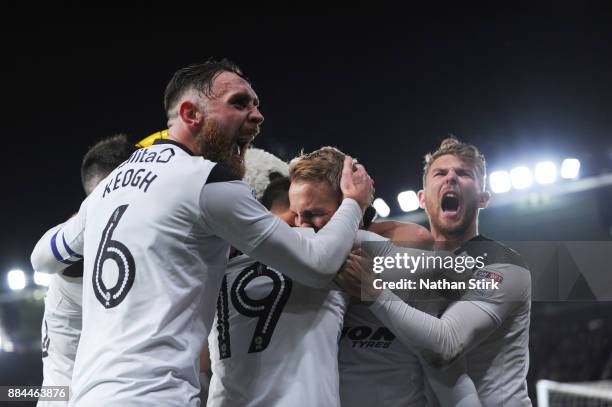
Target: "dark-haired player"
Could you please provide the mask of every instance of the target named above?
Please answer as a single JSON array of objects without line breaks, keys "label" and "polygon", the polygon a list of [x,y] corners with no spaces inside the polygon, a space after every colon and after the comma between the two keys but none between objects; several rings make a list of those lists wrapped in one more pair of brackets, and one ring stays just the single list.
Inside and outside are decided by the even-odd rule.
[{"label": "dark-haired player", "polygon": [[[45,299],[45,309],[42,326],[42,340],[43,386],[71,386],[73,369],[82,326],[82,305],[83,277],[82,261],[78,261],[61,272],[51,276],[50,282]],[[90,148],[83,158],[81,169],[81,178],[84,191],[88,195],[92,192],[96,185],[135,151],[134,145],[129,142],[126,135],[119,134],[100,141]],[[51,231],[51,240],[54,244],[54,250],[67,256],[66,246],[56,238],[59,227]],[[40,401],[38,406],[60,406],[61,402]]]},{"label": "dark-haired player", "polygon": [[[140,149],[106,178],[82,204],[78,214],[61,228],[60,234],[73,253],[84,256],[83,328],[73,376],[74,402],[79,405],[199,405],[199,381],[198,355],[211,326],[228,256],[229,244],[269,266],[291,273],[290,277],[304,284],[319,287],[328,285],[350,251],[360,220],[372,196],[372,181],[360,165],[353,173],[350,158],[346,160],[342,181],[343,203],[329,225],[311,239],[305,239],[268,211],[252,196],[250,187],[242,181],[244,151],[258,133],[263,117],[259,111],[259,99],[236,65],[224,60],[190,66],[177,71],[166,88],[165,104],[168,121],[168,139],[158,140],[149,148]],[[52,269],[54,258],[44,238],[35,248],[32,257],[34,269]]]}]

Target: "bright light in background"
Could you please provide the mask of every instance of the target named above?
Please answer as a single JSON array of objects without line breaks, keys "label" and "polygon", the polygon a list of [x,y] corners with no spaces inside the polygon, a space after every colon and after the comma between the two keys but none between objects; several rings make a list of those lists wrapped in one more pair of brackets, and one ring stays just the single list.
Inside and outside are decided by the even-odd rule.
[{"label": "bright light in background", "polygon": [[373,206],[381,217],[385,217],[389,216],[390,212],[390,208],[382,198],[376,198],[373,203]]},{"label": "bright light in background", "polygon": [[14,269],[9,271],[7,277],[9,288],[12,290],[20,290],[26,287],[26,277],[23,271],[18,269]]},{"label": "bright light in background", "polygon": [[6,338],[4,338],[0,337],[0,350],[4,351],[5,352],[13,352],[14,350],[14,346],[12,342]]},{"label": "bright light in background", "polygon": [[530,169],[524,166],[513,168],[510,172],[511,179],[512,185],[515,189],[522,189],[529,188],[533,183],[533,179]]},{"label": "bright light in background", "polygon": [[36,271],[35,270],[34,275],[34,280],[35,284],[46,287],[49,286],[51,279],[51,275],[47,273],[43,273]]},{"label": "bright light in background", "polygon": [[536,164],[535,169],[535,179],[537,183],[542,184],[549,184],[555,182],[557,175],[557,170],[556,166],[553,162],[549,161],[543,161],[545,162],[540,162]]},{"label": "bright light in background", "polygon": [[562,162],[561,171],[561,177],[565,179],[574,179],[578,177],[579,173],[580,165],[580,160],[573,158],[567,158]]},{"label": "bright light in background", "polygon": [[419,207],[419,200],[416,192],[412,190],[404,191],[398,194],[397,199],[401,209],[405,212],[409,212],[417,210]]},{"label": "bright light in background", "polygon": [[491,190],[495,193],[503,193],[508,192],[511,188],[511,179],[510,174],[506,171],[495,171],[489,175]]},{"label": "bright light in background", "polygon": [[3,349],[6,352],[12,352],[14,351],[14,347],[13,343],[7,340],[4,344]]},{"label": "bright light in background", "polygon": [[3,333],[1,329],[0,330],[0,351],[9,352],[13,352],[14,350],[14,346],[7,336]]},{"label": "bright light in background", "polygon": [[39,301],[44,300],[45,296],[45,290],[37,289],[39,290],[34,290],[32,294],[35,301]]}]

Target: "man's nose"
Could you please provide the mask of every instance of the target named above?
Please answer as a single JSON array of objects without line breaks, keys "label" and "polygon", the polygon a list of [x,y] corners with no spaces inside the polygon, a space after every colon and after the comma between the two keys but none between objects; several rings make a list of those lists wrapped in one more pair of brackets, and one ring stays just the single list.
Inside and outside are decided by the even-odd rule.
[{"label": "man's nose", "polygon": [[455,171],[451,169],[451,170],[448,171],[446,175],[445,180],[446,183],[450,183],[452,184],[457,183],[458,179],[457,175]]},{"label": "man's nose", "polygon": [[249,115],[249,120],[254,123],[258,125],[264,122],[264,118],[262,114],[257,107],[254,107],[251,111]]}]

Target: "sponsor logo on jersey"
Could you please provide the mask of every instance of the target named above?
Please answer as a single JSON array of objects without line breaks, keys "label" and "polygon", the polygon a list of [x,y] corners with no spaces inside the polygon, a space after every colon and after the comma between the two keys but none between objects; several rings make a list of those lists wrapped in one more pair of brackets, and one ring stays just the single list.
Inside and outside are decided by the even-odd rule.
[{"label": "sponsor logo on jersey", "polygon": [[351,343],[351,347],[356,348],[386,348],[390,347],[396,337],[387,327],[374,327],[366,326],[348,327],[346,326],[342,328],[341,340],[349,341]]},{"label": "sponsor logo on jersey", "polygon": [[487,279],[491,279],[496,282],[500,283],[503,281],[503,277],[500,275],[496,273],[488,271],[483,270],[479,270],[476,272],[476,276],[480,278]]}]

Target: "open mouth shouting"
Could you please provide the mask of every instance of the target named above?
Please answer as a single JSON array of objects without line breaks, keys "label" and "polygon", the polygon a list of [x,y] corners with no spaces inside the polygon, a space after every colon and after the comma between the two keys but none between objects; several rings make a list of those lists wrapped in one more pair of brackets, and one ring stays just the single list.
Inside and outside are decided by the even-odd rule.
[{"label": "open mouth shouting", "polygon": [[448,191],[443,194],[441,201],[441,208],[443,216],[447,218],[453,218],[457,217],[461,209],[461,201],[457,192],[453,191]]},{"label": "open mouth shouting", "polygon": [[232,148],[232,157],[241,163],[244,163],[244,158],[246,150],[252,141],[254,137],[249,136],[247,137],[241,137],[236,140]]}]

